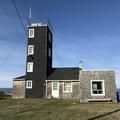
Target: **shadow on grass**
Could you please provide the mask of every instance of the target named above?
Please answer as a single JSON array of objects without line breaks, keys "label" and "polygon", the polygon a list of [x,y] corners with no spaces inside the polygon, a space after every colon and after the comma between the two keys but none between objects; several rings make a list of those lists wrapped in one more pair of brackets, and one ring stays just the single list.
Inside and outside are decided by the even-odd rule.
[{"label": "shadow on grass", "polygon": [[92,118],[86,119],[89,120],[95,120],[99,118],[104,117],[109,115],[120,111],[120,109],[116,109],[116,110],[110,112],[100,115],[97,116]]},{"label": "shadow on grass", "polygon": [[0,114],[0,117],[3,117],[11,115],[20,114],[22,113],[34,111],[41,110],[43,108],[33,108],[31,109],[23,110],[15,112],[11,112],[7,113],[9,112],[2,114]]}]

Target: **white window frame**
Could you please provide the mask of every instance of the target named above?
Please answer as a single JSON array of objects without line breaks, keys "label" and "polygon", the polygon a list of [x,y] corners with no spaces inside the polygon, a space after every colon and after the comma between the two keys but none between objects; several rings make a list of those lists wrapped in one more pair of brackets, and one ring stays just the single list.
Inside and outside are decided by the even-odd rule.
[{"label": "white window frame", "polygon": [[[91,89],[91,95],[94,96],[105,96],[105,85],[104,80],[91,80],[90,83],[91,81],[90,85]],[[102,82],[103,84],[102,83],[103,93],[101,94],[95,94],[93,93],[92,84],[94,82]]]},{"label": "white window frame", "polygon": [[28,62],[27,65],[27,72],[33,72],[33,62]]},{"label": "white window frame", "polygon": [[[33,28],[31,29],[30,27],[29,32],[29,38],[34,38],[34,29]],[[32,35],[31,33],[32,31]]]},{"label": "white window frame", "polygon": [[[52,91],[59,90],[59,82],[52,82]],[[57,89],[54,89],[54,83],[58,84],[57,85]]]},{"label": "white window frame", "polygon": [[[26,88],[28,89],[32,89],[32,80],[27,80],[26,83]],[[30,85],[30,86],[29,87],[29,85]]]},{"label": "white window frame", "polygon": [[[28,45],[28,55],[33,55],[34,53],[34,45]],[[30,53],[30,51],[31,51],[31,52]]]},{"label": "white window frame", "polygon": [[[71,93],[72,91],[72,82],[70,81],[66,81],[64,82],[63,83],[63,93]],[[65,83],[66,83],[69,82],[70,84],[70,91],[65,91]]]}]

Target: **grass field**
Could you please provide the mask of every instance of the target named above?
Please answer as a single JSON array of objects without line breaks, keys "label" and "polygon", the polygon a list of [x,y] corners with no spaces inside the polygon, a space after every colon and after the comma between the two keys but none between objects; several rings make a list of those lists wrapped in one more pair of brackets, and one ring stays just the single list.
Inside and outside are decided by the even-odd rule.
[{"label": "grass field", "polygon": [[12,99],[0,99],[0,120],[120,120],[120,104],[118,103],[81,103],[80,105],[79,101],[65,100],[51,100],[33,99],[18,99],[20,100]]}]

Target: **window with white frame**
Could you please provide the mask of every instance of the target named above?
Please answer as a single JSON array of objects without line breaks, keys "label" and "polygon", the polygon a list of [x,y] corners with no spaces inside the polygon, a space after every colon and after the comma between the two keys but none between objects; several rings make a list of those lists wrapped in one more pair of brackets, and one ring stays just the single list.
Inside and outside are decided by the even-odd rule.
[{"label": "window with white frame", "polygon": [[34,29],[29,29],[29,38],[34,38]]},{"label": "window with white frame", "polygon": [[30,55],[34,54],[34,45],[28,45],[28,55]]},{"label": "window with white frame", "polygon": [[105,80],[91,80],[91,95],[96,96],[104,96],[105,94],[104,81]]},{"label": "window with white frame", "polygon": [[27,65],[27,72],[33,72],[33,62],[28,62]]},{"label": "window with white frame", "polygon": [[51,51],[50,47],[48,51],[49,57],[51,57]]},{"label": "window with white frame", "polygon": [[63,87],[63,92],[72,92],[72,82],[64,82]]},{"label": "window with white frame", "polygon": [[53,82],[53,90],[58,90],[58,82]]},{"label": "window with white frame", "polygon": [[31,89],[32,87],[32,80],[27,80],[26,83],[26,88],[27,88]]}]

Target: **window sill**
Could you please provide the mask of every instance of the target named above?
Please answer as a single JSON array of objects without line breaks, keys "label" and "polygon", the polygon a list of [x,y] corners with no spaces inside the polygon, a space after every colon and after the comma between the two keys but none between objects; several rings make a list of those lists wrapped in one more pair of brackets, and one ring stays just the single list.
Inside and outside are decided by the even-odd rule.
[{"label": "window sill", "polygon": [[91,96],[105,96],[105,94],[91,94]]},{"label": "window sill", "polygon": [[72,93],[72,91],[63,91],[63,93]]}]

